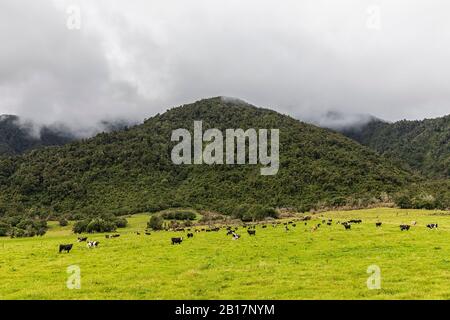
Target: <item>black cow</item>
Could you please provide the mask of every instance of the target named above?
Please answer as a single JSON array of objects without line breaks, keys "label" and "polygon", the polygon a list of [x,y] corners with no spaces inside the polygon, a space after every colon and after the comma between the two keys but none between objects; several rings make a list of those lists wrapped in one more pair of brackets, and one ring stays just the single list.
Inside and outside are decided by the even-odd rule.
[{"label": "black cow", "polygon": [[151,233],[149,232],[145,232],[145,235],[151,235]]},{"label": "black cow", "polygon": [[73,244],[60,244],[59,247],[59,253],[64,252],[62,251],[66,251],[68,253],[70,252],[73,246]]},{"label": "black cow", "polygon": [[376,227],[381,227],[382,223],[383,222],[376,222]]},{"label": "black cow", "polygon": [[410,225],[400,225],[400,230],[403,231],[408,231],[410,229]]},{"label": "black cow", "polygon": [[343,224],[345,228],[345,230],[350,230],[351,229],[351,225],[346,223],[347,224]]},{"label": "black cow", "polygon": [[427,227],[430,229],[437,229],[438,228],[438,224],[433,224],[435,223],[431,224],[427,224]]},{"label": "black cow", "polygon": [[232,235],[234,232],[231,230],[229,230],[226,235]]},{"label": "black cow", "polygon": [[256,235],[256,230],[247,230],[248,234],[251,235]]},{"label": "black cow", "polygon": [[77,242],[83,242],[87,241],[87,237],[78,237]]},{"label": "black cow", "polygon": [[187,233],[187,237],[190,238],[191,238],[195,235],[192,233]]},{"label": "black cow", "polygon": [[173,237],[171,238],[172,244],[172,245],[177,244],[181,244],[183,240],[183,238],[181,237]]}]

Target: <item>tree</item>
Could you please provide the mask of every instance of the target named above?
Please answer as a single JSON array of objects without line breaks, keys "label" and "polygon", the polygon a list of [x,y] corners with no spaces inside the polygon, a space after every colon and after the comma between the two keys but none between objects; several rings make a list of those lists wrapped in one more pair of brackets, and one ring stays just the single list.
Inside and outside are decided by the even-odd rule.
[{"label": "tree", "polygon": [[117,228],[124,228],[126,227],[128,223],[127,219],[120,217],[115,219],[115,224]]}]

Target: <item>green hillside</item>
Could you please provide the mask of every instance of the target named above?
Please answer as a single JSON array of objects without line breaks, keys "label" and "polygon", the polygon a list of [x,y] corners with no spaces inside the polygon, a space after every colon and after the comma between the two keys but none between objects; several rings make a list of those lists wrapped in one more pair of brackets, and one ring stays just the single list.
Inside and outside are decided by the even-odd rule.
[{"label": "green hillside", "polygon": [[410,168],[430,177],[437,178],[450,178],[450,115],[445,117],[434,119],[428,119],[421,121],[400,121],[392,124],[379,121],[373,121],[360,128],[354,129],[348,129],[342,132],[349,137],[369,147],[386,156],[398,159],[408,164]]},{"label": "green hillside", "polygon": [[[90,214],[95,215],[105,212],[117,214],[152,211],[173,207],[195,207],[229,213],[242,204],[258,204],[274,207],[288,207],[303,211],[316,207],[349,205],[362,206],[375,201],[385,201],[386,194],[393,194],[411,181],[411,175],[368,149],[336,133],[300,122],[290,117],[240,102],[225,102],[220,98],[213,98],[172,109],[163,114],[154,116],[140,125],[122,131],[100,134],[93,138],[61,146],[34,150],[22,156],[0,160],[1,210],[5,212],[18,212],[32,208],[38,211],[43,208],[48,212],[59,214],[70,214],[74,217]],[[216,128],[224,130],[228,128],[280,128],[280,169],[276,176],[261,176],[257,165],[174,165],[170,159],[171,149],[176,143],[170,141],[172,130],[179,128],[186,128],[192,131],[194,120],[203,120],[203,129]]]}]

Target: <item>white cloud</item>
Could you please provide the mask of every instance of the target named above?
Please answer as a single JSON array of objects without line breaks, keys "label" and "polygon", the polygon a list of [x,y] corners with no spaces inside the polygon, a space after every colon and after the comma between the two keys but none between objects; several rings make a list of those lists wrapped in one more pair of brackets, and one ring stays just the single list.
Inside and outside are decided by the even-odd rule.
[{"label": "white cloud", "polygon": [[[173,105],[190,102],[201,98],[221,95],[238,97],[255,104],[310,119],[329,110],[353,113],[369,113],[388,120],[434,117],[450,113],[450,77],[448,57],[450,53],[450,21],[447,17],[450,6],[446,1],[373,0],[315,1],[230,1],[198,0],[148,1],[100,0],[48,1],[3,0],[0,9],[0,38],[5,40],[0,45],[0,113],[15,113],[42,123],[61,121],[73,127],[94,126],[99,120],[117,118],[142,119]],[[70,5],[80,5],[83,21],[79,32],[66,29],[66,8]],[[367,8],[374,5],[380,8],[380,30],[367,28]]]}]

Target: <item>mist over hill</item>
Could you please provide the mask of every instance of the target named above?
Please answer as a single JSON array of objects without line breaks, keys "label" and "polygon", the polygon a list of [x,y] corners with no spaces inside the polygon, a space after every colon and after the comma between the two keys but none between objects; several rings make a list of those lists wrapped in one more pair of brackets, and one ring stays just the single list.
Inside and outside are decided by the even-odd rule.
[{"label": "mist over hill", "polygon": [[420,121],[410,121],[404,120],[393,123],[389,123],[378,120],[373,120],[362,126],[343,128],[340,132],[360,143],[367,146],[381,154],[401,161],[405,163],[413,170],[432,178],[441,178],[446,179],[450,178],[450,115],[444,117],[433,119],[427,119]]},{"label": "mist over hill", "polygon": [[86,128],[81,124],[77,130],[70,129],[62,123],[55,124],[46,126],[37,124],[30,120],[25,120],[16,115],[0,115],[0,156],[4,156],[19,155],[32,150],[44,147],[63,145],[70,142],[92,136],[100,132],[111,132],[123,129],[132,124],[124,120],[106,121],[102,121],[94,128]]},{"label": "mist over hill", "polygon": [[[303,212],[313,208],[345,206],[363,206],[373,203],[386,201],[418,178],[367,148],[337,133],[301,122],[293,118],[267,109],[263,109],[238,101],[213,98],[174,108],[150,118],[140,125],[109,133],[101,133],[92,138],[73,142],[57,147],[34,150],[23,155],[0,160],[0,204],[3,212],[18,212],[32,208],[59,214],[98,214],[105,212],[120,214],[158,210],[171,207],[194,207],[230,213],[239,205],[256,204],[277,208],[289,207]],[[280,168],[275,176],[260,176],[260,165],[174,165],[170,156],[175,143],[170,140],[172,131],[179,128],[185,128],[191,132],[195,120],[203,120],[203,131],[213,127],[222,130],[230,128],[280,129]]]}]

